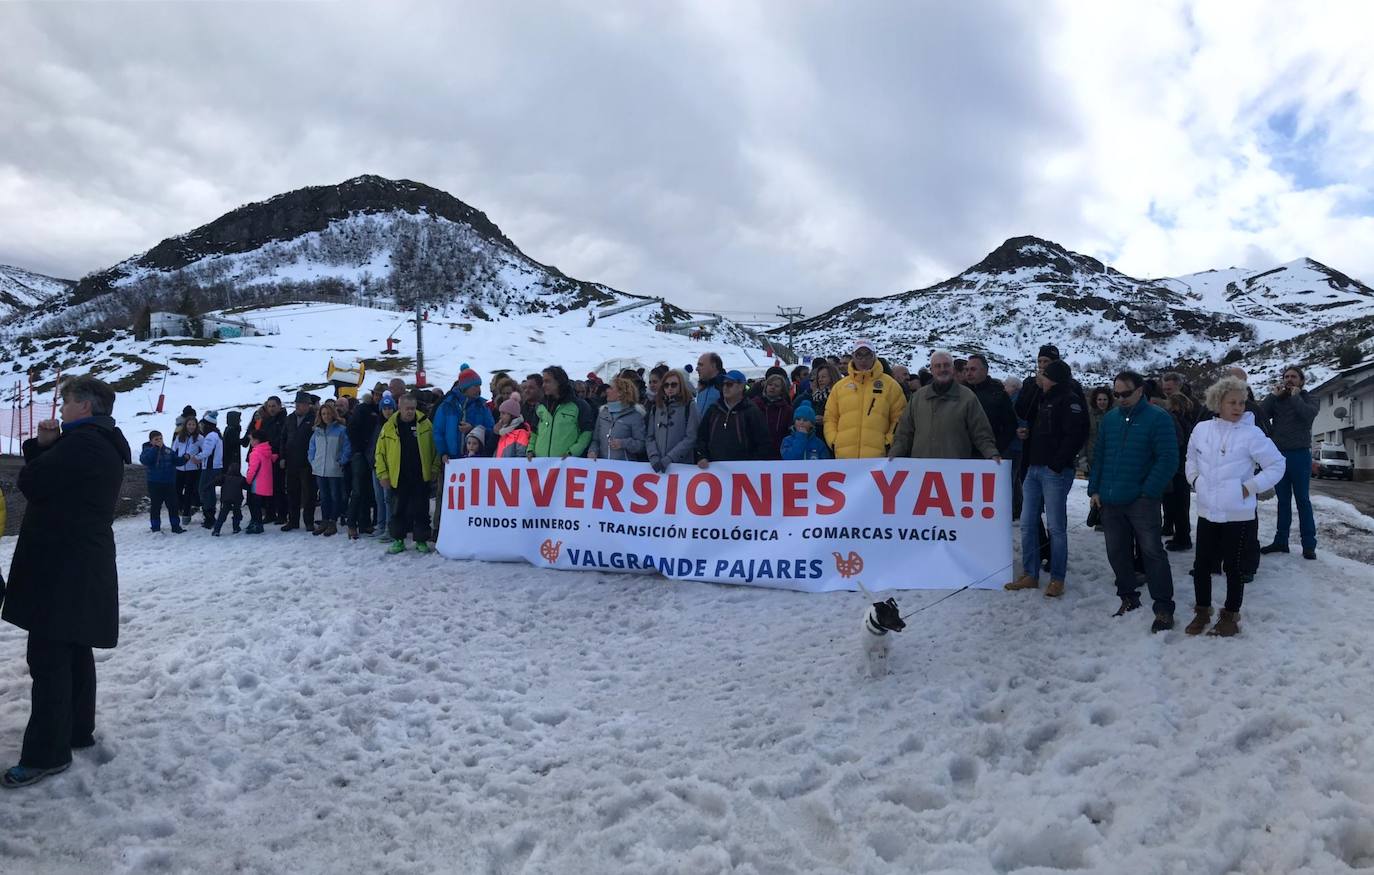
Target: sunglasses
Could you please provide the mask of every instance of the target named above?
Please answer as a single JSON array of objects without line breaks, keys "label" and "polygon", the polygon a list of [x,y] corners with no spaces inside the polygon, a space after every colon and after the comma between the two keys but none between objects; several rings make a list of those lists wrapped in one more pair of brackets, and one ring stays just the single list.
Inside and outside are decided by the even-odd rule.
[{"label": "sunglasses", "polygon": [[676,381],[668,382],[662,384],[663,388],[668,389],[675,389],[680,388],[680,383]]},{"label": "sunglasses", "polygon": [[1124,399],[1129,397],[1134,394],[1139,389],[1133,389],[1126,392],[1113,391],[1112,393],[1115,398],[1120,399]]}]

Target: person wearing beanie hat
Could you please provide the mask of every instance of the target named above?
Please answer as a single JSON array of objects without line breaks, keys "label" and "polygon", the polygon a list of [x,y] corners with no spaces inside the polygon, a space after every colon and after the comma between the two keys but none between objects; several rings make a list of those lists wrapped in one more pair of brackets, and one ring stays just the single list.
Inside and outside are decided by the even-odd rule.
[{"label": "person wearing beanie hat", "polygon": [[830,459],[832,456],[824,441],[815,433],[815,423],[816,417],[813,409],[808,401],[803,400],[795,409],[793,427],[784,438],[781,445],[781,459],[786,460],[811,460]]},{"label": "person wearing beanie hat", "polygon": [[496,424],[497,444],[493,455],[498,458],[524,458],[527,454],[531,432],[523,416],[522,394],[515,390],[499,407],[500,417]]},{"label": "person wearing beanie hat", "polygon": [[1038,588],[1042,540],[1039,530],[1042,509],[1048,534],[1051,579],[1046,591],[1047,598],[1063,595],[1066,579],[1068,546],[1067,527],[1067,499],[1076,475],[1075,461],[1087,438],[1090,424],[1086,404],[1072,379],[1072,370],[1066,362],[1056,358],[1049,361],[1039,377],[1040,403],[1032,421],[1032,429],[1025,457],[1026,465],[1021,519],[1022,575],[1005,587],[1010,590]]},{"label": "person wearing beanie hat", "polygon": [[381,409],[395,411],[397,407],[396,401],[391,391],[387,390],[382,392],[380,404],[379,406]]},{"label": "person wearing beanie hat", "polygon": [[480,458],[485,456],[487,430],[481,425],[472,428],[465,437],[465,458]]},{"label": "person wearing beanie hat", "polygon": [[[1045,344],[1040,346],[1037,355],[1037,360],[1044,359],[1053,361],[1062,358],[1056,345],[1052,344]],[[1043,363],[1040,365],[1043,370]]]},{"label": "person wearing beanie hat", "polygon": [[490,408],[481,396],[482,382],[479,375],[465,362],[460,369],[460,376],[441,403],[434,408],[432,419],[435,451],[439,458],[441,469],[452,459],[468,456],[464,440],[471,430],[478,426],[483,426],[483,435],[494,434],[495,422]]},{"label": "person wearing beanie hat", "polygon": [[480,393],[480,389],[482,382],[480,375],[467,364],[463,363],[460,368],[460,373],[454,385],[461,392],[466,394],[468,390],[474,387],[478,388]]},{"label": "person wearing beanie hat", "polygon": [[762,383],[761,391],[753,397],[753,402],[761,411],[770,435],[772,451],[766,458],[773,459],[781,458],[781,444],[790,431],[795,417],[789,392],[790,386],[785,371],[780,368],[771,369],[768,375]]},{"label": "person wearing beanie hat", "polygon": [[224,463],[224,441],[217,428],[218,412],[210,409],[201,420],[201,429],[202,437],[199,451],[194,455],[199,464],[199,471],[197,487],[203,516],[202,527],[206,529],[213,529],[215,525],[217,500],[216,486],[222,478]]},{"label": "person wearing beanie hat", "polygon": [[236,472],[241,470],[242,455],[241,438],[241,412],[236,410],[230,410],[225,413],[226,422],[222,435],[224,445],[223,464],[225,472]]}]

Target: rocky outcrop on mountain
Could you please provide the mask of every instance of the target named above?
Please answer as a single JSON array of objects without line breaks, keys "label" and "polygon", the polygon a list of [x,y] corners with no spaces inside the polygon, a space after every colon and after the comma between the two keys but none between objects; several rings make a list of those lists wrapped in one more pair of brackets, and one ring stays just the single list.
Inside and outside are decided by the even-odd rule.
[{"label": "rocky outcrop on mountain", "polygon": [[1074,365],[1097,374],[1109,374],[1124,366],[1146,367],[1174,361],[1209,362],[1239,358],[1260,345],[1289,339],[1332,322],[1374,315],[1374,292],[1343,274],[1307,259],[1267,271],[1210,272],[1177,279],[1138,279],[1043,238],[1012,237],[963,273],[936,285],[881,298],[858,298],[794,326],[800,350],[812,353],[842,351],[857,335],[871,337],[891,359],[919,364],[937,347],[961,353],[983,352],[1005,372],[1028,370],[1039,344],[1053,341]]}]

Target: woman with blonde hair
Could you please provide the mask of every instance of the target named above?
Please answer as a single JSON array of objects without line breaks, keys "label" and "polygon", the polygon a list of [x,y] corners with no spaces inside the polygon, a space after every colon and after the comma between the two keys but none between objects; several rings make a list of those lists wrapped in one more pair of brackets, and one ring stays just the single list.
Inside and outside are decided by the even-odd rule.
[{"label": "woman with blonde hair", "polygon": [[671,463],[693,464],[695,447],[700,420],[700,412],[695,404],[693,388],[685,373],[679,369],[672,369],[662,374],[647,417],[646,430],[647,459],[657,473],[664,473]]},{"label": "woman with blonde hair", "polygon": [[1195,426],[1186,450],[1185,478],[1195,491],[1198,516],[1196,559],[1193,570],[1196,601],[1195,617],[1184,630],[1189,636],[1202,633],[1211,619],[1211,569],[1219,557],[1227,580],[1226,600],[1217,622],[1208,634],[1226,637],[1239,633],[1238,619],[1243,597],[1242,549],[1246,539],[1246,527],[1256,516],[1257,494],[1273,487],[1284,474],[1284,456],[1256,424],[1252,413],[1246,411],[1248,385],[1235,377],[1224,377],[1206,390],[1205,403],[1217,416]]},{"label": "woman with blonde hair", "polygon": [[594,427],[592,440],[587,453],[587,458],[593,460],[600,458],[629,461],[639,461],[643,459],[645,440],[645,423],[644,410],[638,403],[639,392],[635,381],[626,376],[617,376],[606,385],[606,403],[599,408]]}]

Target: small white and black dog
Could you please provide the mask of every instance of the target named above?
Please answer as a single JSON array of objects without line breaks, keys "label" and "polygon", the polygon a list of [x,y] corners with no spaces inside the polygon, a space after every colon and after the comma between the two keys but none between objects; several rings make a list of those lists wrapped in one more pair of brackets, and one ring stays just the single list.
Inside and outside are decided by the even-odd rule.
[{"label": "small white and black dog", "polygon": [[885,601],[876,602],[866,611],[863,623],[862,639],[865,668],[870,679],[888,675],[888,658],[890,643],[890,633],[901,632],[905,627],[895,600],[890,598]]}]

